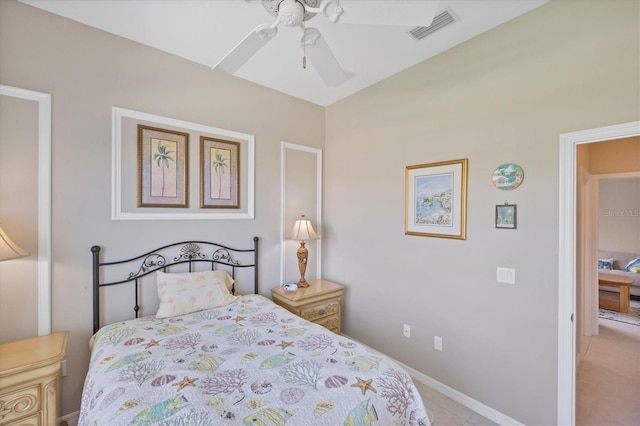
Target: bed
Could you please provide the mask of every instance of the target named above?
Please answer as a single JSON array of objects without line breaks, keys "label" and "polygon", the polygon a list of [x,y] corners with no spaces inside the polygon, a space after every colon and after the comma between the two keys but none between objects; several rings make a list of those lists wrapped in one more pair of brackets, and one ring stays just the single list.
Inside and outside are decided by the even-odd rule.
[{"label": "bed", "polygon": [[[189,241],[169,245],[123,261],[102,262],[100,246],[93,246],[94,321],[90,363],[83,390],[79,425],[211,425],[215,424],[276,425],[430,425],[422,400],[409,375],[390,358],[363,345],[292,314],[258,293],[258,240],[255,236],[252,248],[240,250],[209,242]],[[107,307],[100,295],[118,285],[127,285],[132,295],[132,318],[119,320],[104,326]],[[144,309],[138,297],[149,278],[153,278],[159,306],[153,315],[139,315]],[[126,271],[122,277],[107,271],[117,267]],[[252,282],[252,291],[240,291],[247,282]],[[127,305],[118,300],[117,306]]]}]

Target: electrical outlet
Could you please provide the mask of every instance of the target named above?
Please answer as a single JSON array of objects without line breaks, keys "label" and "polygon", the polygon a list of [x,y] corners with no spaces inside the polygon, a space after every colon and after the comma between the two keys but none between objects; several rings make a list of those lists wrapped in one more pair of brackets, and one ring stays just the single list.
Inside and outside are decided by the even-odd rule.
[{"label": "electrical outlet", "polygon": [[408,338],[410,338],[410,325],[404,324],[403,329],[403,335]]},{"label": "electrical outlet", "polygon": [[61,375],[62,377],[66,377],[67,373],[67,361],[66,359],[61,361]]},{"label": "electrical outlet", "polygon": [[442,351],[443,349],[443,342],[442,338],[438,336],[434,336],[434,348],[439,351]]}]

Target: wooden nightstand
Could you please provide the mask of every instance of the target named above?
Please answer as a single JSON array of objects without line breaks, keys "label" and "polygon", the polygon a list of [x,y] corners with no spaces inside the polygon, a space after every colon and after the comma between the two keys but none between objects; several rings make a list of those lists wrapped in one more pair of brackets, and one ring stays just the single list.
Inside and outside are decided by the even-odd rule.
[{"label": "wooden nightstand", "polygon": [[308,280],[310,286],[305,288],[300,288],[295,291],[286,291],[280,286],[271,289],[272,297],[273,301],[291,312],[305,319],[321,325],[334,332],[339,334],[341,331],[341,300],[343,293],[343,286],[324,280]]},{"label": "wooden nightstand", "polygon": [[68,332],[64,331],[43,336],[8,343],[0,345],[0,426],[9,425],[55,425],[59,414],[60,394],[60,376],[61,362],[66,352],[66,347]]}]

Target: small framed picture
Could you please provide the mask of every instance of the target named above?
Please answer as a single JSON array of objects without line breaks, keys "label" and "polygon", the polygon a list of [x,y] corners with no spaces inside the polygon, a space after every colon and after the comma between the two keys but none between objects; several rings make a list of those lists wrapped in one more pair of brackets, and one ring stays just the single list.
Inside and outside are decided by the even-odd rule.
[{"label": "small framed picture", "polygon": [[188,208],[188,156],[189,134],[181,132],[142,125],[138,125],[138,207],[169,207]]},{"label": "small framed picture", "polygon": [[201,170],[201,208],[231,208],[236,209],[240,207],[239,195],[240,179],[239,175],[240,161],[240,143],[232,141],[212,138],[201,136],[200,166]]},{"label": "small framed picture", "polygon": [[517,205],[513,204],[503,204],[501,205],[496,205],[495,224],[495,228],[508,229],[517,229]]}]

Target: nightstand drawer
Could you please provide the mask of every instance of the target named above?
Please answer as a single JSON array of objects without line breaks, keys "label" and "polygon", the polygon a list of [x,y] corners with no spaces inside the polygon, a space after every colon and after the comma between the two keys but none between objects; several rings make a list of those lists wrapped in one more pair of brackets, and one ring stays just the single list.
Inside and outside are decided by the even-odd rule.
[{"label": "nightstand drawer", "polygon": [[40,385],[37,384],[32,386],[14,391],[4,394],[0,394],[0,424],[4,425],[21,418],[30,414],[37,413],[40,409]]},{"label": "nightstand drawer", "polygon": [[37,413],[32,416],[17,421],[13,423],[8,424],[5,426],[40,426],[44,423],[41,422],[40,413]]},{"label": "nightstand drawer", "polygon": [[340,334],[340,316],[337,314],[328,317],[324,317],[313,322],[320,325],[321,325],[333,332]]},{"label": "nightstand drawer", "polygon": [[309,280],[309,287],[304,287],[300,288],[296,291],[284,291],[282,286],[275,287],[271,289],[273,301],[291,312],[307,320],[323,326],[339,335],[341,331],[341,302],[343,294],[343,286],[324,280]]},{"label": "nightstand drawer", "polygon": [[0,344],[0,426],[36,425],[53,426],[57,424],[60,390],[60,375],[61,361],[65,354],[68,332],[64,331],[12,342]]},{"label": "nightstand drawer", "polygon": [[300,314],[301,317],[310,321],[317,322],[318,319],[331,315],[337,315],[340,311],[340,304],[338,300],[333,300],[331,301],[327,301],[313,305],[304,307],[301,309]]}]

